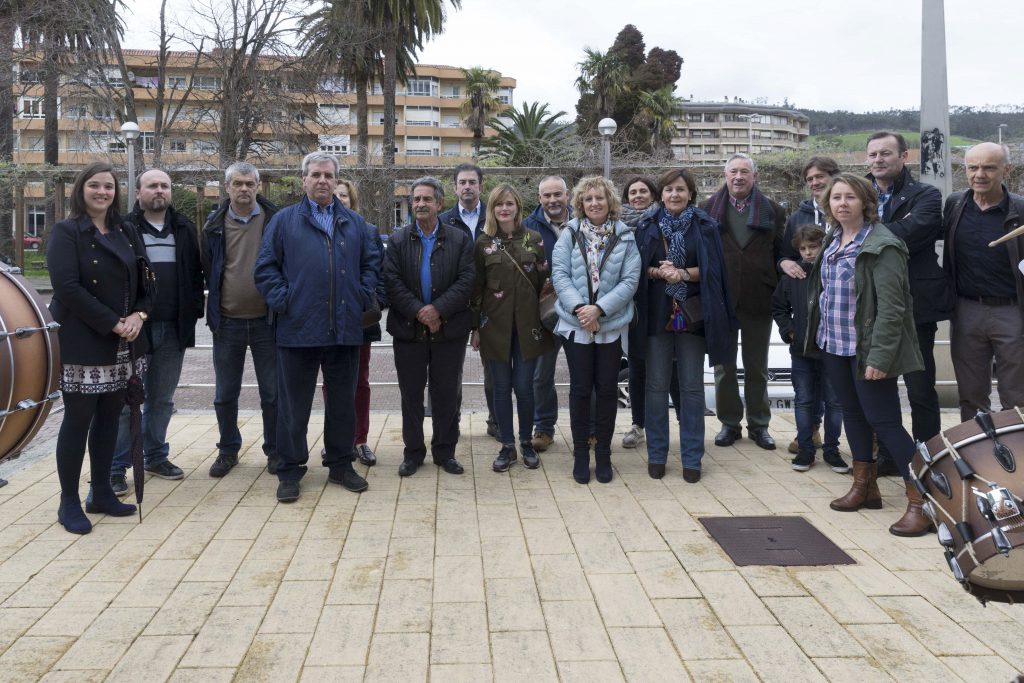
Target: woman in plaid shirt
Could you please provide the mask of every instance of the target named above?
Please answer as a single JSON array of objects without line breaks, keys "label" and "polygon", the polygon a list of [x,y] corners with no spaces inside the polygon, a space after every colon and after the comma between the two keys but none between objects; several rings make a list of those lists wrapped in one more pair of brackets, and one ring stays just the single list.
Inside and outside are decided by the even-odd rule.
[{"label": "woman in plaid shirt", "polygon": [[918,536],[929,532],[931,524],[921,511],[922,497],[909,481],[909,465],[916,445],[903,426],[897,376],[923,368],[915,330],[907,269],[908,249],[902,241],[877,221],[877,195],[867,180],[852,174],[836,175],[826,192],[825,216],[834,229],[827,235],[809,277],[807,347],[814,343],[821,351],[824,370],[842,405],[844,425],[854,461],[852,487],[847,494],[831,502],[830,507],[840,512],[882,508],[882,500],[876,481],[878,468],[872,456],[872,432],[892,453],[905,481],[908,506],[902,518],[889,528],[891,533],[902,536]]}]

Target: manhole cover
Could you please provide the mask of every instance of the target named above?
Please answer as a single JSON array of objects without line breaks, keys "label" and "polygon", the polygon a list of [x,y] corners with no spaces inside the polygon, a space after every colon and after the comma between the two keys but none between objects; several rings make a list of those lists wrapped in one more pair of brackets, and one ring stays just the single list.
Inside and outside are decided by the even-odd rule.
[{"label": "manhole cover", "polygon": [[699,520],[737,566],[758,565],[791,566],[855,564],[854,560],[819,531],[802,516],[758,516],[754,517],[704,517]]}]

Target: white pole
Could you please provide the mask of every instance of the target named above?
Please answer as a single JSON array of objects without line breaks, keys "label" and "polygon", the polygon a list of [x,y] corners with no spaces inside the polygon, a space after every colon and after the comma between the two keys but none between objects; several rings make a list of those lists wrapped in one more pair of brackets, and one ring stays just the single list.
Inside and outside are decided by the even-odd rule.
[{"label": "white pole", "polygon": [[951,191],[951,153],[950,140],[944,17],[944,0],[922,0],[921,102],[921,145],[920,174],[921,181],[937,187],[945,198]]}]

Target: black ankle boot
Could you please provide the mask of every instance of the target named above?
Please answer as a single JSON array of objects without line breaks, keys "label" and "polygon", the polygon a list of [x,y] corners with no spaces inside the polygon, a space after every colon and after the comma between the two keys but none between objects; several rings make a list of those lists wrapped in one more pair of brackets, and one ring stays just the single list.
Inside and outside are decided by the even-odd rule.
[{"label": "black ankle boot", "polygon": [[611,464],[611,453],[595,454],[596,465],[595,468],[595,477],[599,483],[609,483],[613,477],[613,472]]},{"label": "black ankle boot", "polygon": [[116,497],[108,481],[93,485],[91,490],[92,494],[91,499],[87,499],[86,506],[86,511],[95,514],[105,514],[117,517],[131,516],[138,511],[135,505],[123,503]]},{"label": "black ankle boot", "polygon": [[92,529],[92,524],[82,509],[80,500],[76,497],[75,498],[62,496],[58,510],[58,520],[68,532],[81,535],[88,534]]}]

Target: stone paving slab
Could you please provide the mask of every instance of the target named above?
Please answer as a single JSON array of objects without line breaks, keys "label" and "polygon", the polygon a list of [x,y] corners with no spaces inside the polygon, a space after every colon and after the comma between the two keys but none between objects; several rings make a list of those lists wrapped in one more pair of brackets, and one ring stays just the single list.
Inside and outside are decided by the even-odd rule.
[{"label": "stone paving slab", "polygon": [[[844,514],[828,509],[829,499],[846,491],[850,479],[819,464],[807,473],[792,472],[784,449],[795,431],[790,416],[776,416],[772,427],[781,450],[766,453],[744,438],[725,450],[709,444],[718,422],[708,419],[704,476],[697,486],[684,483],[676,460],[660,482],[647,478],[645,450],[613,449],[614,482],[581,486],[572,481],[566,413],[561,414],[558,436],[539,470],[490,471],[497,444],[486,436],[481,414],[465,415],[458,455],[468,471],[456,478],[428,465],[408,480],[396,476],[402,450],[399,416],[373,413],[370,439],[381,464],[367,472],[370,490],[357,496],[327,483],[323,469],[310,468],[298,504],[280,506],[275,498],[276,481],[263,470],[259,417],[242,416],[246,447],[238,467],[220,481],[206,475],[215,455],[216,425],[210,414],[175,415],[171,425],[172,459],[188,473],[183,481],[148,480],[144,521],[93,516],[94,532],[81,538],[69,535],[54,521],[59,491],[51,455],[19,471],[0,492],[0,681],[155,681],[777,681],[1008,680],[1024,667],[1024,606],[980,605],[957,586],[946,568],[934,536],[900,540],[885,530],[905,505],[899,481],[883,480],[884,509]],[[858,561],[855,566],[736,568],[695,519],[702,515],[801,514]],[[311,453],[320,452],[323,418],[310,425]],[[618,433],[628,428],[626,411],[620,411]],[[956,414],[943,414],[944,428],[956,424]]]}]

